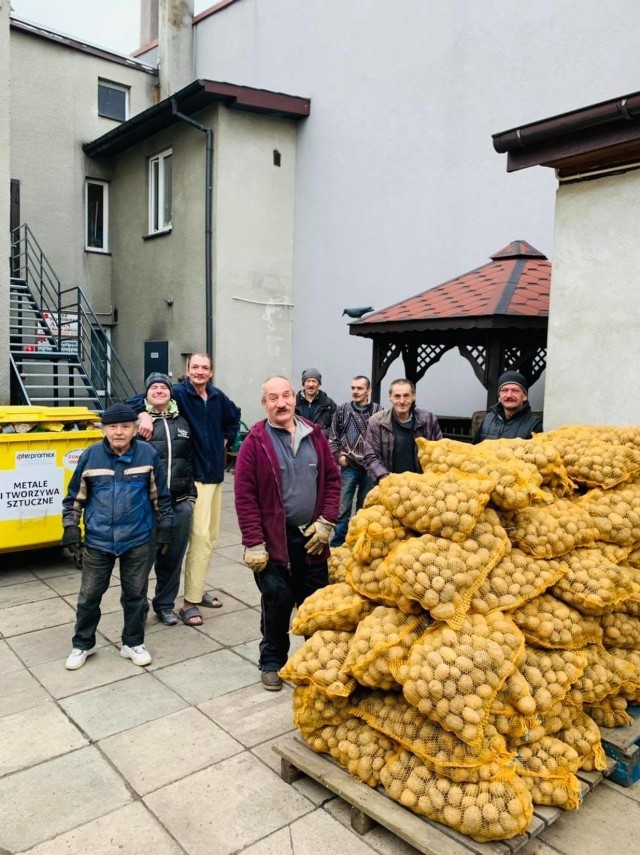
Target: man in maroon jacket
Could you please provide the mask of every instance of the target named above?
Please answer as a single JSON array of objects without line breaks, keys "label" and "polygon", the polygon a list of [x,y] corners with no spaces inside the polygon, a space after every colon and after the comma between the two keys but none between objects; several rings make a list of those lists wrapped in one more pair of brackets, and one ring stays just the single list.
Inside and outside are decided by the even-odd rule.
[{"label": "man in maroon jacket", "polygon": [[328,584],[329,543],[339,514],[340,474],[322,429],[317,425],[295,415],[295,394],[289,379],[274,375],[263,384],[262,401],[268,418],[253,425],[240,447],[235,466],[235,506],[244,545],[244,562],[252,570],[261,593],[261,621],[260,666],[263,688],[276,692],[283,687],[278,671],[286,662],[289,649],[289,625],[292,610],[314,591]]}]

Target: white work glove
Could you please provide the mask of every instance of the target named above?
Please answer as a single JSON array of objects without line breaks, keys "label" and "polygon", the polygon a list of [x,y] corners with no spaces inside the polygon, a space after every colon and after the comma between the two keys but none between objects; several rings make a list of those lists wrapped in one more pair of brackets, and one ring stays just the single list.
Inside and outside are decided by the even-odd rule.
[{"label": "white work glove", "polygon": [[311,555],[320,555],[329,543],[333,533],[335,525],[331,523],[322,516],[321,516],[314,522],[303,532],[304,536],[311,538],[305,545],[306,552]]},{"label": "white work glove", "polygon": [[261,572],[266,568],[269,558],[269,556],[266,550],[266,545],[263,543],[250,547],[246,547],[244,551],[243,561],[253,572],[257,573]]}]

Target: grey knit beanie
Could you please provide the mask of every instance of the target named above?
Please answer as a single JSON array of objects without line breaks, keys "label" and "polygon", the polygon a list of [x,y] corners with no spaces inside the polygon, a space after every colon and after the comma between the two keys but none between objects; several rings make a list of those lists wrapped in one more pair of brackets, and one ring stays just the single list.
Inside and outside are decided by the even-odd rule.
[{"label": "grey knit beanie", "polygon": [[516,371],[506,371],[499,377],[498,384],[498,392],[504,385],[511,384],[515,384],[521,387],[525,394],[528,394],[528,384],[526,378],[520,373]]},{"label": "grey knit beanie", "polygon": [[172,391],[172,383],[168,375],[160,372],[151,372],[148,376],[145,382],[145,393],[147,392],[150,386],[157,383],[161,383],[167,386],[170,392]]},{"label": "grey knit beanie", "polygon": [[318,370],[314,368],[303,370],[302,375],[302,384],[309,379],[316,379],[321,385],[322,379],[321,373]]}]

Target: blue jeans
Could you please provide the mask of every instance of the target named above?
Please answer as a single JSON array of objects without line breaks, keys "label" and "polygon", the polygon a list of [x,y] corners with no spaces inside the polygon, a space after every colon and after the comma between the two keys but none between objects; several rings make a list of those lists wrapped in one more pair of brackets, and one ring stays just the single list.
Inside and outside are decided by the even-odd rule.
[{"label": "blue jeans", "polygon": [[[73,648],[85,650],[91,649],[96,643],[96,630],[101,616],[100,605],[102,597],[108,588],[112,572],[117,556],[111,553],[107,553],[85,546],[83,552],[83,563],[81,587],[78,598],[75,630],[72,642]],[[120,600],[124,615],[124,625],[122,635],[123,644],[131,647],[143,644],[146,618],[148,610],[147,596],[149,544],[145,543],[131,549],[119,556],[120,566],[121,596]]]},{"label": "blue jeans", "polygon": [[165,553],[161,552],[164,545],[155,546],[155,538],[151,545],[150,568],[155,562],[156,582],[155,595],[152,601],[152,607],[156,613],[163,609],[173,609],[179,588],[182,565],[189,539],[193,512],[193,503],[187,499],[172,505],[174,517],[174,524],[171,530],[173,539]]},{"label": "blue jeans", "polygon": [[262,638],[259,646],[260,652],[259,666],[261,671],[277,671],[286,663],[290,646],[289,631],[291,614],[294,606],[298,606],[312,593],[328,584],[328,566],[326,561],[314,564],[307,563],[307,555],[304,546],[308,539],[299,533],[287,529],[287,545],[290,564],[289,568],[270,561],[262,572],[254,574],[256,583],[261,593],[261,628]]},{"label": "blue jeans", "polygon": [[341,469],[341,489],[339,517],[330,546],[335,547],[343,545],[346,537],[349,522],[352,515],[353,501],[357,491],[356,511],[361,510],[366,495],[373,485],[366,470],[349,465]]}]

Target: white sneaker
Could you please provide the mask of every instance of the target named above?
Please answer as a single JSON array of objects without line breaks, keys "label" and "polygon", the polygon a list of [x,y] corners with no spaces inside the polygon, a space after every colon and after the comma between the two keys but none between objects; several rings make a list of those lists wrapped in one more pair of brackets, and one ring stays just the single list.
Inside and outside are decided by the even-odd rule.
[{"label": "white sneaker", "polygon": [[65,663],[66,670],[76,670],[80,668],[85,664],[87,657],[95,653],[95,646],[90,649],[86,650],[75,648],[73,648]]},{"label": "white sneaker", "polygon": [[149,665],[152,661],[152,657],[149,651],[145,647],[144,645],[139,645],[132,647],[126,645],[122,645],[120,653],[121,657],[130,659],[135,664],[139,666],[144,666]]}]

